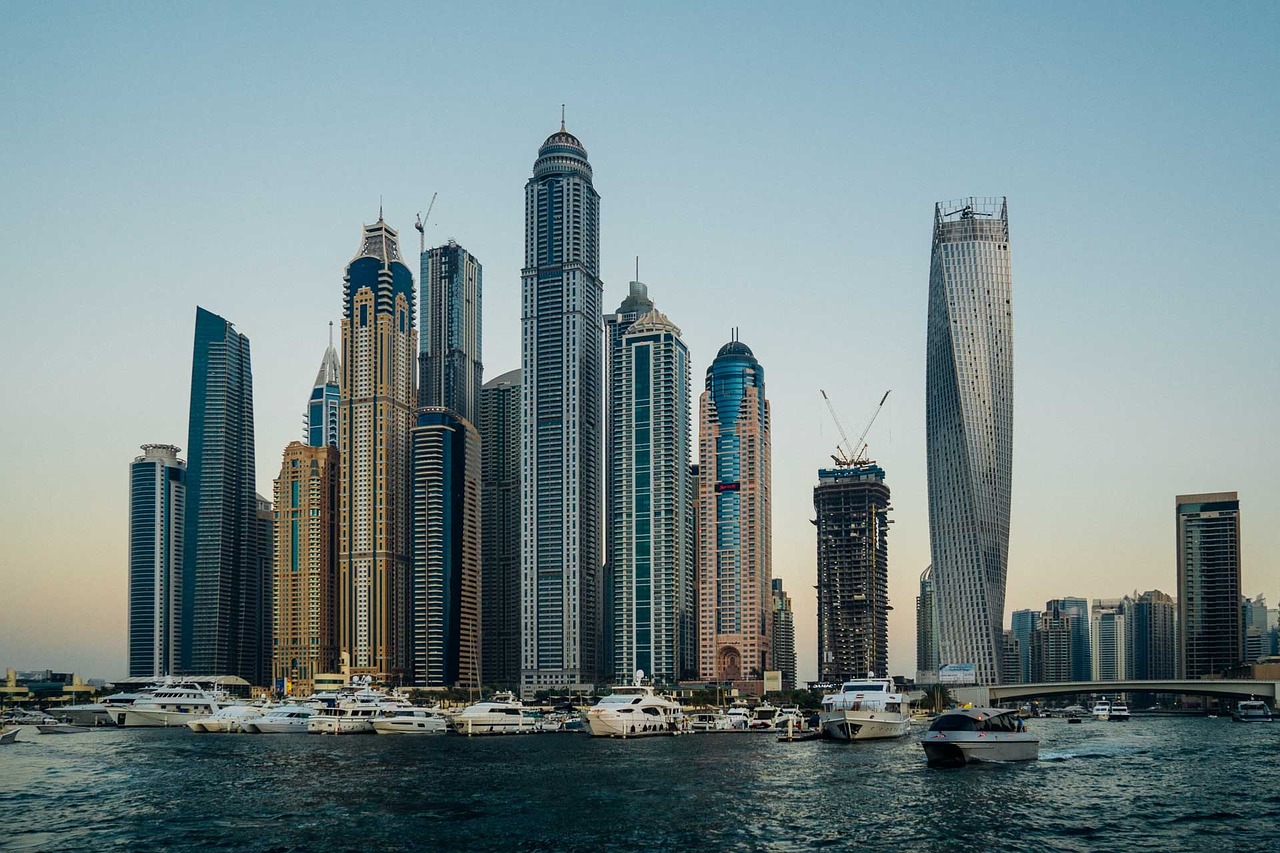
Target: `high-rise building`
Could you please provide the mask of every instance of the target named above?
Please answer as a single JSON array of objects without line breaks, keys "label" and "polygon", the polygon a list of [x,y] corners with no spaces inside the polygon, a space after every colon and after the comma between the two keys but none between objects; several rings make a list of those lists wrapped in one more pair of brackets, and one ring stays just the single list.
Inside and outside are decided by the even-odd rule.
[{"label": "high-rise building", "polygon": [[890,492],[883,469],[872,462],[861,465],[818,470],[819,484],[814,488],[813,501],[816,515],[819,681],[834,682],[864,678],[871,672],[884,678],[888,669],[888,586],[887,541]]},{"label": "high-rise building", "polygon": [[998,684],[1007,571],[1013,426],[1012,293],[1007,202],[1002,198],[971,198],[935,206],[929,297],[926,364],[926,419],[930,532],[941,664],[974,664],[979,684]]},{"label": "high-rise building", "polygon": [[482,376],[482,266],[474,256],[452,240],[444,245],[421,252],[419,348],[419,383],[418,406],[448,408],[475,426],[477,418]]},{"label": "high-rise building", "polygon": [[1092,604],[1091,655],[1091,680],[1096,681],[1119,681],[1129,678],[1127,641],[1128,637],[1126,605],[1127,599],[1095,599]]},{"label": "high-rise building", "polygon": [[133,677],[160,677],[179,673],[180,661],[186,486],[187,464],[178,458],[179,448],[173,445],[147,444],[141,447],[143,455],[135,458],[130,467],[128,628],[128,676]]},{"label": "high-rise building", "polygon": [[1021,643],[1011,630],[1002,630],[1001,680],[1002,684],[1015,684],[1022,683],[1021,652]]},{"label": "high-rise building", "polygon": [[1012,635],[1018,644],[1020,658],[1019,663],[1020,683],[1032,683],[1032,677],[1030,661],[1031,637],[1039,620],[1039,612],[1031,609],[1023,609],[1012,612],[1011,621],[1011,629]]},{"label": "high-rise building", "polygon": [[919,581],[919,590],[916,600],[916,680],[920,683],[932,683],[937,681],[939,669],[936,616],[932,569],[931,564],[921,573]]},{"label": "high-rise building", "polygon": [[611,585],[606,592],[606,605],[611,612],[613,660],[607,668],[620,680],[641,669],[658,681],[672,684],[696,672],[693,527],[690,509],[692,484],[689,473],[691,434],[689,357],[679,329],[662,313],[651,309],[630,324],[609,353],[609,381],[607,415],[611,441],[606,464],[610,512],[606,529]]},{"label": "high-rise building", "polygon": [[1179,678],[1195,678],[1218,673],[1241,662],[1244,656],[1240,601],[1241,566],[1240,559],[1240,516],[1237,492],[1177,495],[1175,510],[1178,595]]},{"label": "high-rise building", "polygon": [[280,473],[274,483],[274,647],[271,675],[278,689],[289,689],[293,695],[308,696],[314,692],[316,675],[338,672],[337,589],[337,544],[339,460],[337,447],[330,445],[313,446],[294,441],[284,449]]},{"label": "high-rise building", "polygon": [[521,422],[522,372],[518,368],[489,380],[481,389],[478,426],[482,442],[482,516],[481,579],[482,673],[486,684],[512,689],[518,685],[520,676],[521,480]]},{"label": "high-rise building", "polygon": [[706,389],[700,398],[699,461],[699,554],[698,558],[699,678],[705,681],[746,682],[745,688],[756,690],[765,670],[771,669],[770,639],[771,525],[771,415],[765,392],[764,372],[753,352],[736,338],[721,348],[706,373]]},{"label": "high-rise building", "polygon": [[412,683],[420,686],[477,688],[481,686],[480,634],[481,562],[481,438],[472,424],[451,410],[439,407],[420,408],[411,435],[413,465],[412,482],[412,578],[410,594]]},{"label": "high-rise building", "polygon": [[1260,593],[1254,600],[1245,596],[1241,598],[1242,618],[1244,662],[1253,663],[1270,654],[1268,615],[1265,596]]},{"label": "high-rise building", "polygon": [[601,593],[602,285],[599,275],[599,202],[585,148],[563,125],[542,144],[525,189],[525,259],[522,274],[522,360],[524,387],[522,427],[522,692],[527,695],[544,688],[579,688],[594,684],[599,676],[602,639]]},{"label": "high-rise building", "polygon": [[1031,637],[1031,666],[1033,683],[1069,682],[1073,680],[1072,654],[1073,644],[1070,616],[1055,607],[1041,613]]},{"label": "high-rise building", "polygon": [[781,673],[782,690],[787,691],[795,690],[797,685],[794,623],[791,598],[784,590],[781,578],[772,578],[771,583],[772,617],[772,647],[774,659],[774,668]]},{"label": "high-rise building", "polygon": [[306,443],[311,446],[326,446],[339,447],[339,416],[341,371],[339,357],[332,340],[332,323],[330,323],[330,338],[308,402]]},{"label": "high-rise building", "polygon": [[605,402],[604,461],[604,524],[603,528],[604,556],[601,579],[602,600],[602,677],[608,679],[616,676],[625,681],[631,677],[633,670],[616,670],[614,579],[617,543],[615,539],[619,519],[626,513],[617,506],[618,497],[626,486],[621,479],[630,475],[612,456],[623,439],[618,414],[621,410],[623,389],[630,387],[623,357],[623,335],[640,316],[653,309],[654,303],[648,298],[646,285],[638,281],[631,281],[629,292],[616,313],[604,315],[605,342],[604,357]]},{"label": "high-rise building", "polygon": [[1156,589],[1139,595],[1135,593],[1126,606],[1126,650],[1127,654],[1126,671],[1131,680],[1167,680],[1177,677],[1177,606],[1172,597]]},{"label": "high-rise building", "polygon": [[1050,611],[1058,611],[1069,620],[1071,632],[1072,654],[1072,670],[1070,674],[1070,681],[1090,681],[1093,673],[1090,633],[1090,616],[1088,600],[1078,597],[1065,597],[1046,602],[1045,610]]},{"label": "high-rise building", "polygon": [[255,492],[256,517],[255,524],[257,542],[256,553],[256,577],[259,590],[259,617],[257,621],[258,632],[256,640],[258,676],[252,683],[262,685],[270,685],[273,672],[274,624],[274,515],[271,501]]},{"label": "high-rise building", "polygon": [[397,233],[380,217],[375,224],[363,227],[360,248],[346,269],[342,329],[340,428],[339,649],[352,675],[368,675],[393,684],[402,680],[408,664],[407,603],[410,557],[410,457],[409,436],[416,400],[416,367],[415,295],[412,275],[399,253]]},{"label": "high-rise building", "polygon": [[183,670],[189,674],[236,675],[256,685],[264,684],[262,637],[264,607],[255,470],[253,397],[249,339],[221,317],[198,306],[195,325],[189,422],[182,627],[183,637]]}]

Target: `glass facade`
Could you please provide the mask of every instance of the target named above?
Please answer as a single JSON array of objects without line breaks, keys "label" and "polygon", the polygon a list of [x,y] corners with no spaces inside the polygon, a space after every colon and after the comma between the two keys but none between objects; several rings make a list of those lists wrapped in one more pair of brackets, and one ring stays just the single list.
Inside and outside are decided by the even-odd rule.
[{"label": "glass facade", "polygon": [[263,623],[266,607],[256,489],[252,377],[249,338],[235,331],[230,321],[197,307],[194,342],[189,424],[182,626],[183,638],[182,662],[185,673],[238,675],[255,685],[264,685],[269,677],[262,640],[270,631]]},{"label": "glass facade", "polygon": [[421,255],[420,279],[419,370],[418,406],[448,408],[474,425],[478,416],[477,408],[483,373],[481,324],[482,316],[482,267],[476,258],[455,242],[451,241],[445,245],[424,251]]},{"label": "glass facade", "polygon": [[485,683],[507,689],[516,688],[520,677],[520,629],[521,417],[522,373],[518,368],[491,379],[481,388],[479,430],[482,442],[482,525],[481,570],[482,671]]},{"label": "glass facade", "polygon": [[1001,671],[1002,630],[1006,584],[1012,464],[1013,406],[1012,286],[1007,208],[1004,198],[970,198],[936,205],[929,289],[926,358],[926,423],[930,533],[941,664],[974,664],[979,684],[999,684]]},{"label": "glass facade", "polygon": [[128,631],[128,673],[130,677],[157,677],[177,674],[180,670],[181,612],[184,552],[186,464],[177,457],[179,448],[169,445],[143,445],[144,455],[136,458],[130,466]]},{"label": "glass facade", "polygon": [[1241,610],[1240,507],[1237,492],[1177,496],[1176,501],[1176,540],[1178,572],[1179,677],[1196,678],[1217,673],[1244,661],[1244,629]]},{"label": "glass facade", "polygon": [[522,276],[522,365],[524,384],[522,428],[522,690],[527,694],[542,688],[583,686],[598,681],[603,640],[600,581],[601,544],[602,346],[602,285],[599,275],[599,196],[592,186],[592,170],[581,142],[563,128],[544,141],[525,189],[525,258]]}]

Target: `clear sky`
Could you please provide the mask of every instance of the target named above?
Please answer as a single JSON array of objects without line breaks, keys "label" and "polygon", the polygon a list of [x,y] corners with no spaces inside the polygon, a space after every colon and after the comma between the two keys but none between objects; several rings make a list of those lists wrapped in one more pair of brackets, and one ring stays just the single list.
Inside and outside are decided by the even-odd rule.
[{"label": "clear sky", "polygon": [[486,377],[518,367],[524,186],[541,140],[558,127],[560,106],[589,152],[602,202],[602,272],[610,311],[624,297],[636,254],[656,305],[685,331],[700,388],[706,366],[735,325],[765,367],[774,420],[774,570],[794,597],[800,677],[816,674],[812,485],[837,439],[818,391],[825,387],[851,429],[861,428],[886,388],[894,391],[869,440],[894,492],[890,549],[891,669],[914,670],[914,594],[929,557],[924,442],[924,344],[932,204],[964,195],[1008,195],[1014,282],[1015,432],[1008,608],[1039,607],[1051,596],[1107,597],[1153,588],[1176,592],[1172,502],[1180,492],[1238,490],[1242,501],[1244,591],[1280,600],[1280,373],[1276,248],[1280,4],[1041,4],[580,4],[305,4],[7,4],[0,67],[0,252],[3,487],[0,491],[0,667],[71,669],[87,677],[125,674],[127,466],[145,442],[185,443],[195,305],[227,316],[253,341],[259,490],[268,496],[284,445],[301,435],[304,404],[340,305],[342,274],[381,198],[408,254],[417,251],[413,217],[438,192],[428,238],[457,240],[483,261]]}]

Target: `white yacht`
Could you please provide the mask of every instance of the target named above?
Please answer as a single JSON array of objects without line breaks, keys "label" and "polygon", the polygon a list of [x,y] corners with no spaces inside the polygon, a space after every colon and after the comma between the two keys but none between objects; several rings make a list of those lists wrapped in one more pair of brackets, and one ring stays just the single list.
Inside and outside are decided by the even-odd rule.
[{"label": "white yacht", "polygon": [[438,709],[415,707],[409,708],[395,708],[384,715],[373,719],[372,724],[375,733],[382,735],[389,734],[444,734],[447,730],[447,722]]},{"label": "white yacht", "polygon": [[1257,700],[1245,700],[1239,702],[1235,711],[1232,715],[1233,722],[1271,722],[1275,719],[1272,710],[1265,701]]},{"label": "white yacht", "polygon": [[988,708],[972,708],[945,712],[935,719],[921,741],[929,767],[959,767],[967,763],[1033,760],[1038,759],[1039,741],[1037,736],[1027,731],[1017,711],[1010,709]]},{"label": "white yacht", "polygon": [[497,692],[489,699],[468,706],[451,718],[450,725],[456,733],[467,735],[509,734],[534,732],[539,730],[539,720],[527,712],[521,701],[510,692]]},{"label": "white yacht", "polygon": [[189,720],[186,724],[192,731],[201,732],[236,733],[242,731],[244,723],[261,717],[264,713],[264,708],[253,705],[229,705],[221,708],[208,716]]},{"label": "white yacht", "polygon": [[307,705],[289,704],[272,708],[262,715],[241,722],[241,730],[247,733],[308,733],[308,721],[317,713],[316,709]]},{"label": "white yacht", "polygon": [[752,714],[750,708],[744,705],[734,705],[726,712],[726,716],[729,718],[730,724],[729,728],[733,730],[748,730],[750,723]]},{"label": "white yacht", "polygon": [[1103,721],[1108,721],[1111,717],[1112,711],[1111,702],[1104,700],[1096,703],[1092,709],[1091,714],[1096,720]]},{"label": "white yacht", "polygon": [[51,715],[61,721],[70,725],[81,727],[89,727],[115,725],[107,705],[101,702],[63,706],[51,711]]},{"label": "white yacht", "polygon": [[207,717],[224,707],[233,703],[231,699],[223,694],[214,694],[193,685],[180,684],[158,688],[150,695],[142,698],[114,713],[118,725],[129,727],[162,727],[184,725],[192,720]]},{"label": "white yacht", "polygon": [[678,703],[656,693],[652,686],[643,684],[644,670],[637,670],[632,686],[616,686],[611,694],[603,698],[587,712],[586,719],[590,735],[598,737],[619,737],[623,738],[676,733],[685,714]]},{"label": "white yacht", "polygon": [[844,682],[839,693],[826,694],[822,700],[822,709],[819,719],[824,735],[833,739],[849,741],[903,737],[909,733],[910,725],[909,703],[904,695],[896,690],[890,678],[875,678],[874,673],[868,673],[867,679]]},{"label": "white yacht", "polygon": [[1122,702],[1117,701],[1111,704],[1109,719],[1111,721],[1128,721],[1130,718],[1130,713],[1127,705]]},{"label": "white yacht", "polygon": [[789,728],[793,732],[803,732],[806,726],[806,719],[797,705],[786,705],[779,708],[774,718],[773,729],[779,732],[786,732]]},{"label": "white yacht", "polygon": [[384,691],[365,687],[352,694],[350,698],[339,702],[336,706],[322,708],[307,721],[308,733],[331,734],[374,733],[373,720],[399,709],[412,707],[407,701],[397,695],[389,695]]},{"label": "white yacht", "polygon": [[753,707],[748,726],[751,730],[772,732],[779,709],[766,700]]},{"label": "white yacht", "polygon": [[717,711],[693,713],[689,718],[690,729],[695,732],[712,732],[731,731],[735,730],[735,723],[729,714]]}]

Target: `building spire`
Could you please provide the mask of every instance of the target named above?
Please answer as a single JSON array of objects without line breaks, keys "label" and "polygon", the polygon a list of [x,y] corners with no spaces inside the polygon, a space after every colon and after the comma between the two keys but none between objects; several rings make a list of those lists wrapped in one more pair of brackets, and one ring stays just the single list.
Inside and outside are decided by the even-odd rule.
[{"label": "building spire", "polygon": [[566,131],[565,118],[565,104],[562,103],[562,107],[561,126],[560,131]]},{"label": "building spire", "polygon": [[379,222],[383,221],[384,216],[383,215],[383,197],[380,193],[379,210]]},{"label": "building spire", "polygon": [[333,322],[329,320],[329,347],[333,347]]}]

